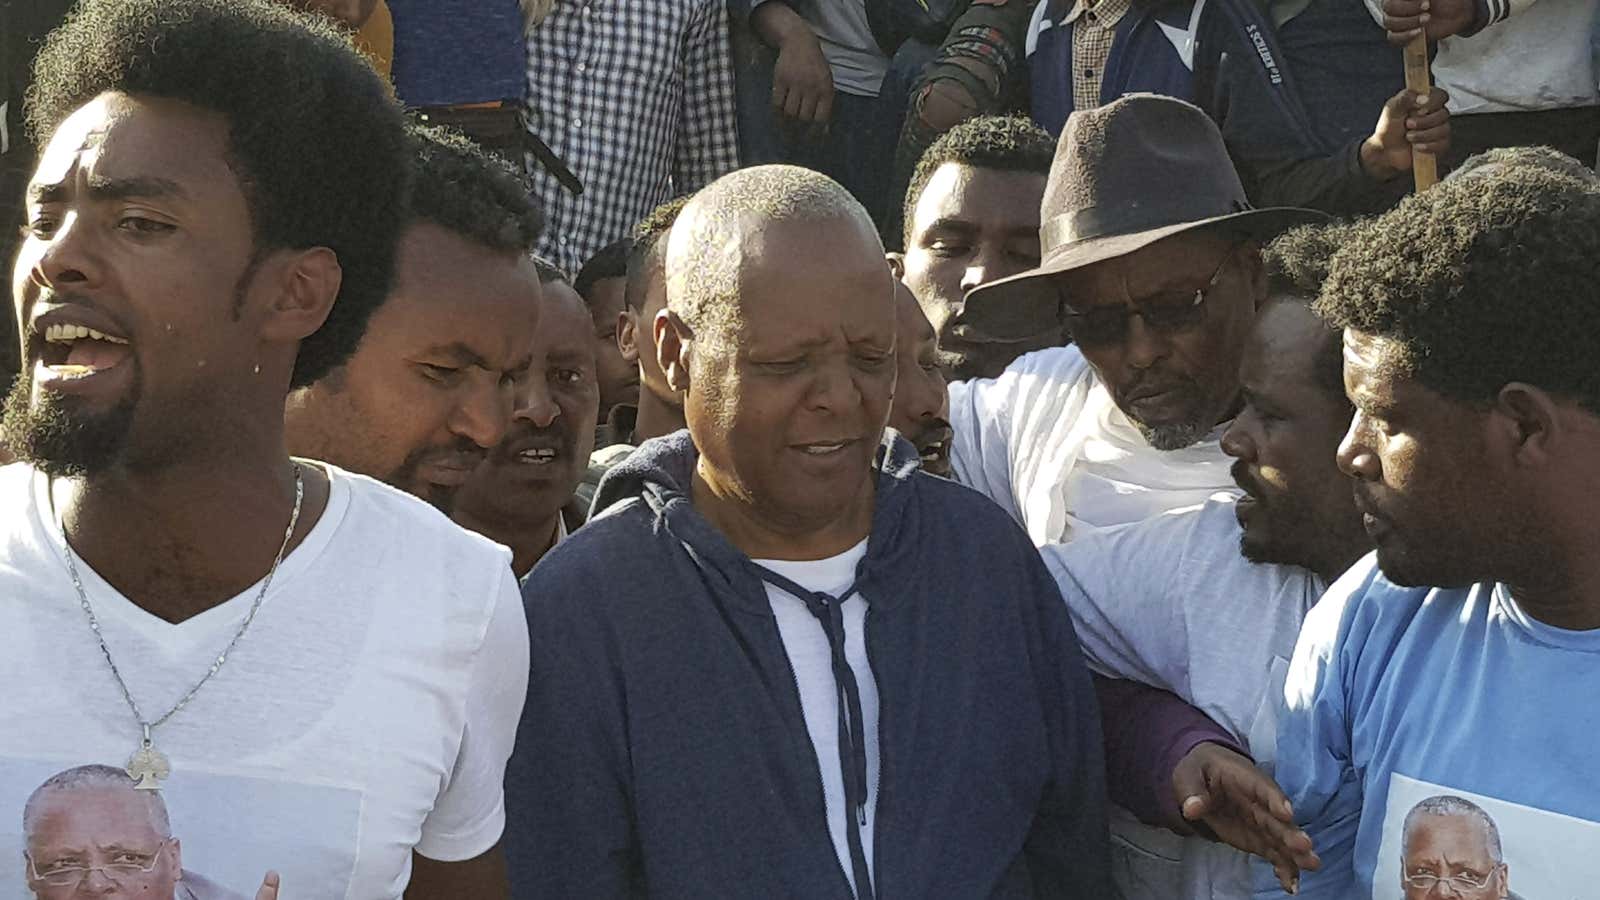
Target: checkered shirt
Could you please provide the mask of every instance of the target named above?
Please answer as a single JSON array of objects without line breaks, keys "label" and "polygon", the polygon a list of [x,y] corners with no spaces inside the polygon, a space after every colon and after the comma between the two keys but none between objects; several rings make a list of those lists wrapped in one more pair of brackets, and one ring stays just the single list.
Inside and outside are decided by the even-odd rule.
[{"label": "checkered shirt", "polygon": [[575,198],[530,157],[529,164],[536,193],[549,219],[539,252],[568,272],[576,272],[591,255],[613,240],[630,235],[636,222],[673,195],[696,190],[737,166],[736,108],[725,0],[558,0],[551,14],[528,35],[528,128],[574,171],[585,187],[583,195]]},{"label": "checkered shirt", "polygon": [[1074,110],[1088,110],[1102,105],[1100,98],[1105,70],[1114,42],[1116,28],[1131,6],[1131,0],[1079,0],[1065,21],[1072,25]]}]

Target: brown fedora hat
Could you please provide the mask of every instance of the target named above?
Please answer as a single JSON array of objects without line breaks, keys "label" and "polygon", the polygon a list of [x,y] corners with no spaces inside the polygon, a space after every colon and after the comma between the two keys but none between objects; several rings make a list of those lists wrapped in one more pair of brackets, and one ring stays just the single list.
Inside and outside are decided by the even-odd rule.
[{"label": "brown fedora hat", "polygon": [[1049,277],[1134,252],[1166,238],[1197,229],[1218,228],[1265,241],[1296,225],[1328,221],[1328,215],[1299,208],[1252,208],[1216,125],[1203,111],[1188,102],[1153,94],[1130,94],[1102,107],[1072,113],[1057,147],[1041,205],[1041,266],[976,288],[967,297],[961,320],[989,341],[1010,342],[1058,327],[1061,299]]}]

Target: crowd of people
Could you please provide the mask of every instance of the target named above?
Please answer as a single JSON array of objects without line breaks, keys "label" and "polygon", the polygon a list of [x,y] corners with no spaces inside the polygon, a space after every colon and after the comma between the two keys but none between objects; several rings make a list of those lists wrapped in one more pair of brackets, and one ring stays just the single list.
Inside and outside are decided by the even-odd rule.
[{"label": "crowd of people", "polygon": [[[204,900],[717,897],[1184,900],[1582,897],[1600,877],[1600,775],[1587,752],[1600,723],[1600,465],[1600,3],[1595,0],[888,0],[47,0],[0,4],[0,212],[22,228],[4,247],[15,314],[0,439],[0,680],[0,895]],[[1427,41],[1438,87],[1407,90],[1399,44]],[[1424,154],[1448,177],[1433,187],[1411,173]]]}]

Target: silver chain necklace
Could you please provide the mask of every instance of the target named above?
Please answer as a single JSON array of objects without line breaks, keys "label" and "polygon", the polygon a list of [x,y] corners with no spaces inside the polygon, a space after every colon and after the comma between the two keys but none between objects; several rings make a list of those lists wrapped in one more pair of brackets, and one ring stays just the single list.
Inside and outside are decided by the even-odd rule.
[{"label": "silver chain necklace", "polygon": [[75,555],[68,542],[64,520],[59,523],[68,570],[91,629],[95,633],[101,651],[129,707],[142,730],[142,744],[129,760],[126,770],[139,790],[159,790],[161,781],[171,775],[170,761],[152,744],[152,731],[168,721],[188,704],[196,695],[223,667],[229,655],[252,625],[283,559],[300,517],[304,491],[301,467],[295,463],[295,499],[292,514],[282,543],[270,569],[242,624],[202,678],[165,714],[152,721],[146,719],[119,670],[105,641],[100,624],[84,588],[74,559]]}]

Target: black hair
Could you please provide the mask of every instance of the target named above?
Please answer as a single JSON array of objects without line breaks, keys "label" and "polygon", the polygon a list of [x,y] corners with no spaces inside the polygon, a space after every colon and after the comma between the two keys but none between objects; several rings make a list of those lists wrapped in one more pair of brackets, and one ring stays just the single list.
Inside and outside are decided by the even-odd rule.
[{"label": "black hair", "polygon": [[1584,180],[1597,178],[1595,172],[1578,160],[1550,147],[1544,146],[1520,146],[1493,148],[1470,157],[1449,174],[1451,179],[1464,177],[1488,168],[1499,166],[1523,167],[1530,166],[1545,168],[1553,172]]},{"label": "black hair", "polygon": [[650,272],[654,265],[664,254],[662,244],[682,211],[694,195],[684,194],[662,203],[643,218],[634,228],[632,248],[627,259],[627,282],[624,295],[626,306],[636,312],[641,310]]},{"label": "black hair", "polygon": [[608,279],[625,278],[627,274],[627,262],[633,246],[632,238],[621,238],[607,245],[594,254],[581,268],[573,283],[574,290],[581,296],[592,311],[594,302],[592,288],[597,282]]},{"label": "black hair", "polygon": [[904,239],[909,248],[916,206],[933,175],[944,165],[950,163],[999,171],[1035,173],[1048,176],[1056,147],[1055,141],[1044,130],[1028,119],[1016,116],[986,116],[967,119],[937,138],[924,154],[913,172],[903,205]]},{"label": "black hair", "polygon": [[1505,167],[1466,179],[1451,180],[1403,202],[1398,208],[1354,232],[1336,258],[1316,310],[1333,325],[1384,338],[1398,347],[1396,369],[1427,387],[1459,402],[1486,407],[1509,381],[1522,381],[1576,401],[1600,415],[1600,254],[1600,192],[1592,181],[1570,178],[1539,166]]},{"label": "black hair", "polygon": [[247,199],[257,256],[274,249],[327,247],[337,255],[343,276],[336,303],[322,328],[301,343],[291,386],[307,386],[344,361],[358,344],[371,313],[388,294],[409,180],[402,115],[381,78],[332,24],[264,0],[85,0],[46,41],[37,57],[27,105],[28,125],[40,145],[74,111],[104,92],[172,98],[221,115],[228,124],[228,160]]},{"label": "black hair", "polygon": [[[1356,227],[1348,224],[1303,225],[1284,233],[1262,249],[1262,256],[1269,296],[1311,307],[1323,290],[1333,258]],[[1317,384],[1344,399],[1342,344],[1338,332],[1330,327],[1326,343],[1320,348],[1314,364]]]},{"label": "black hair", "polygon": [[523,255],[532,253],[545,225],[543,213],[523,175],[508,163],[484,150],[466,136],[444,128],[413,121],[408,126],[415,166],[413,189],[409,209],[411,219],[432,223],[491,249]]},{"label": "black hair", "polygon": [[537,271],[541,286],[556,282],[571,283],[568,275],[554,263],[543,257],[535,254],[531,257]]}]

